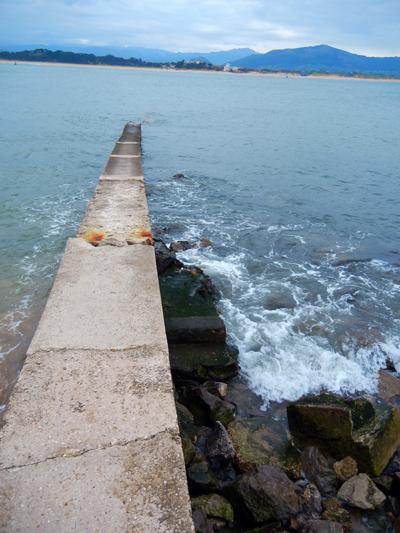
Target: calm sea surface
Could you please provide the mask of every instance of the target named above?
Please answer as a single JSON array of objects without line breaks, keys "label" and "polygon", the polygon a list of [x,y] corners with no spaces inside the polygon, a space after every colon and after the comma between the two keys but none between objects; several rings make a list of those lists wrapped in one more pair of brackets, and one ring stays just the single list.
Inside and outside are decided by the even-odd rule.
[{"label": "calm sea surface", "polygon": [[[126,120],[143,121],[144,166],[153,225],[166,229],[166,240],[210,238],[214,248],[188,251],[182,258],[200,264],[213,277],[222,294],[220,305],[231,338],[239,346],[242,369],[251,386],[268,401],[295,399],[305,393],[323,388],[335,391],[375,390],[377,373],[388,357],[400,366],[400,84],[390,83],[259,77],[11,65],[0,65],[0,330],[1,345],[0,386],[4,392],[13,381],[47,295],[67,238],[73,236],[110,151]],[[184,173],[185,178],[174,178],[175,173]]]}]

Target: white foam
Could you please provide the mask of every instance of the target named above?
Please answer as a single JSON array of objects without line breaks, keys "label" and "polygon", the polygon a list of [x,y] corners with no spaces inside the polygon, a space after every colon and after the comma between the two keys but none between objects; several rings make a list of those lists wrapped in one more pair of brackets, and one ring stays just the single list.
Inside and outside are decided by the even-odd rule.
[{"label": "white foam", "polygon": [[[400,369],[400,343],[394,338],[363,347],[356,346],[344,338],[341,351],[335,350],[325,337],[303,334],[295,329],[297,325],[313,321],[328,330],[335,328],[335,314],[344,319],[352,320],[352,292],[346,292],[346,286],[352,287],[357,284],[375,292],[383,289],[366,276],[348,276],[342,268],[335,270],[335,277],[326,279],[318,266],[306,264],[293,264],[294,272],[285,279],[269,279],[268,274],[259,278],[248,273],[246,266],[250,259],[244,252],[221,257],[211,249],[192,249],[179,255],[186,262],[198,264],[214,279],[223,293],[219,305],[232,341],[239,348],[241,368],[253,390],[264,398],[266,408],[271,401],[296,400],[305,394],[325,390],[337,393],[373,392],[377,389],[378,374],[389,354]],[[298,306],[294,309],[267,310],[263,306],[263,300],[270,291],[289,291]],[[294,283],[299,277],[321,283],[328,283],[325,299],[319,293],[312,302],[307,302],[307,293]],[[340,288],[340,297],[334,296]]]}]

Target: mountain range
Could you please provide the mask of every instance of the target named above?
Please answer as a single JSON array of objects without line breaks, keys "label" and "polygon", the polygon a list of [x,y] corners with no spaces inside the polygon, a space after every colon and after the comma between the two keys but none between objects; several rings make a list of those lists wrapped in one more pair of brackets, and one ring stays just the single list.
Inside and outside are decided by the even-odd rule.
[{"label": "mountain range", "polygon": [[[69,52],[73,54],[92,54],[104,64],[112,60],[112,64],[137,64],[141,62],[163,64],[194,60],[199,60],[210,63],[215,66],[229,64],[242,69],[310,73],[327,73],[373,75],[400,77],[400,57],[370,57],[352,53],[326,45],[322,45],[290,49],[275,50],[265,53],[258,53],[251,49],[244,48],[215,52],[172,52],[160,49],[136,47],[99,47],[84,45],[65,46],[57,45],[46,45],[46,50]],[[38,45],[14,45],[0,44],[0,49],[13,52],[30,50],[41,47]],[[97,63],[92,57],[83,62]]]},{"label": "mountain range", "polygon": [[259,70],[283,71],[309,73],[314,72],[318,72],[348,74],[364,74],[394,76],[400,76],[400,57],[371,57],[355,54],[326,45],[290,49],[276,50],[263,54],[258,53],[236,60],[232,64],[238,67]]}]

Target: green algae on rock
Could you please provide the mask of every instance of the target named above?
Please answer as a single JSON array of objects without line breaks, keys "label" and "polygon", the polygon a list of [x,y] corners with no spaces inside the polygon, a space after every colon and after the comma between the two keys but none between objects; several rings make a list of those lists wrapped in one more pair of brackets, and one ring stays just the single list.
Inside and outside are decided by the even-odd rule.
[{"label": "green algae on rock", "polygon": [[237,350],[225,344],[170,344],[169,346],[171,367],[174,374],[198,380],[215,379],[227,379],[235,376],[238,372]]},{"label": "green algae on rock", "polygon": [[354,458],[359,465],[361,470],[377,476],[382,472],[400,443],[400,416],[398,411],[382,401],[373,403],[370,399],[365,398],[351,399],[346,399],[333,395],[323,394],[315,397],[309,397],[288,406],[287,410],[289,426],[296,445],[300,447],[316,446],[329,453],[337,459],[341,459],[348,455]]}]

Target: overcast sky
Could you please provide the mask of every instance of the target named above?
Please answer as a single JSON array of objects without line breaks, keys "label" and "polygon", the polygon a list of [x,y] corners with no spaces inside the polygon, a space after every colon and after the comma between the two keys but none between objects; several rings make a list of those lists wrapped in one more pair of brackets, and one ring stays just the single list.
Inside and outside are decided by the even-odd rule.
[{"label": "overcast sky", "polygon": [[207,51],[249,46],[259,51],[317,44],[328,44],[352,51],[372,55],[400,55],[400,0],[0,0],[0,43],[82,44],[124,46],[141,46],[163,48],[175,51]]}]

